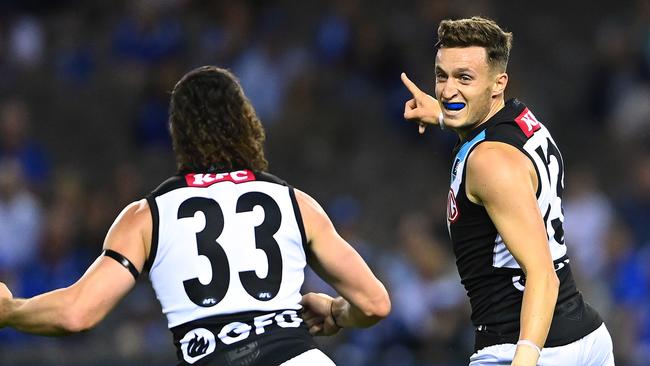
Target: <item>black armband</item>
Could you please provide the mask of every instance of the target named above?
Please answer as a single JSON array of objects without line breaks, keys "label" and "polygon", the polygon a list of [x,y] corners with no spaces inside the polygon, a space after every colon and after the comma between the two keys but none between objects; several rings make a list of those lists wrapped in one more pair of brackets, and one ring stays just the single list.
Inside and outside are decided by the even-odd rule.
[{"label": "black armband", "polygon": [[105,249],[102,253],[102,255],[109,257],[115,260],[129,271],[133,276],[136,281],[140,273],[138,271],[131,261],[121,254],[115,251],[109,249]]}]

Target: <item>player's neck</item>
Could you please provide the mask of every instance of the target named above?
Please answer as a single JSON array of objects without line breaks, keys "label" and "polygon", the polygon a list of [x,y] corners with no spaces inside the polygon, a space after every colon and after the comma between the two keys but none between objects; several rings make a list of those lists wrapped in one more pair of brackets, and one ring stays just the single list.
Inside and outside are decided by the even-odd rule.
[{"label": "player's neck", "polygon": [[505,101],[503,95],[501,95],[501,96],[492,100],[491,106],[489,112],[486,116],[479,124],[479,125],[489,120],[497,113],[502,109],[505,107]]},{"label": "player's neck", "polygon": [[489,111],[478,123],[474,124],[471,128],[464,130],[458,130],[456,131],[462,141],[466,140],[466,137],[473,131],[479,128],[483,124],[491,119],[498,112],[505,107],[505,101],[502,94],[501,96],[492,100]]}]

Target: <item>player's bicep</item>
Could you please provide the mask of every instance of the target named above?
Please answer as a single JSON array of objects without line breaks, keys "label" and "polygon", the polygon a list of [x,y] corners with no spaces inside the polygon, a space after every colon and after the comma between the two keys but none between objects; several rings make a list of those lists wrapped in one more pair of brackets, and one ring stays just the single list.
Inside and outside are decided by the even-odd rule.
[{"label": "player's bicep", "polygon": [[552,269],[552,261],[546,231],[536,198],[534,184],[530,175],[531,163],[525,156],[513,147],[499,143],[484,143],[473,152],[468,160],[467,181],[468,196],[473,197],[476,202],[483,205],[510,252],[520,265],[524,271],[534,268]]},{"label": "player's bicep", "polygon": [[88,269],[84,275],[70,289],[75,295],[75,307],[79,313],[90,318],[89,323],[94,324],[103,318],[133,287],[136,281],[136,275],[141,272],[146,259],[148,243],[150,239],[151,224],[150,211],[144,200],[130,205],[122,211],[109,230],[104,243],[103,250],[109,251],[109,255],[102,253]]},{"label": "player's bicep", "polygon": [[139,273],[142,271],[148,255],[151,244],[152,226],[153,226],[150,208],[145,200],[132,203],[128,206],[120,213],[107,233],[103,246],[103,250],[109,253],[108,256],[118,262],[123,258],[129,261]]}]

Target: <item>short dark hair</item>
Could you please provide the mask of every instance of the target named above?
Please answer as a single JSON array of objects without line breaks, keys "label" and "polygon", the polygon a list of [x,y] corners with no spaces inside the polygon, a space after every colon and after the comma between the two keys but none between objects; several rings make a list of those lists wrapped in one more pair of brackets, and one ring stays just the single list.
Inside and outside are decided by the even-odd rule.
[{"label": "short dark hair", "polygon": [[186,73],[175,86],[171,94],[169,117],[170,130],[179,173],[243,169],[265,171],[268,164],[263,152],[264,130],[250,102],[245,95],[236,77],[227,70],[213,66],[203,66]]},{"label": "short dark hair", "polygon": [[438,41],[435,49],[442,48],[467,47],[476,46],[482,47],[486,49],[487,59],[488,65],[492,68],[498,67],[503,73],[506,69],[512,44],[512,33],[506,32],[493,20],[481,17],[475,16],[471,18],[452,20],[442,20],[438,28]]}]

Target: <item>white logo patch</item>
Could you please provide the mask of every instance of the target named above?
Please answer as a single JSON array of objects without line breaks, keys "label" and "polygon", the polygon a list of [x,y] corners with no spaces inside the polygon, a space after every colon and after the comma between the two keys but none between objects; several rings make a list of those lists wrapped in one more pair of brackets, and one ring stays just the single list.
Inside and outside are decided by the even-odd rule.
[{"label": "white logo patch", "polygon": [[216,346],[215,335],[209,330],[202,328],[198,328],[190,331],[180,340],[181,348],[184,360],[189,364],[193,364],[197,361],[214,352]]}]

